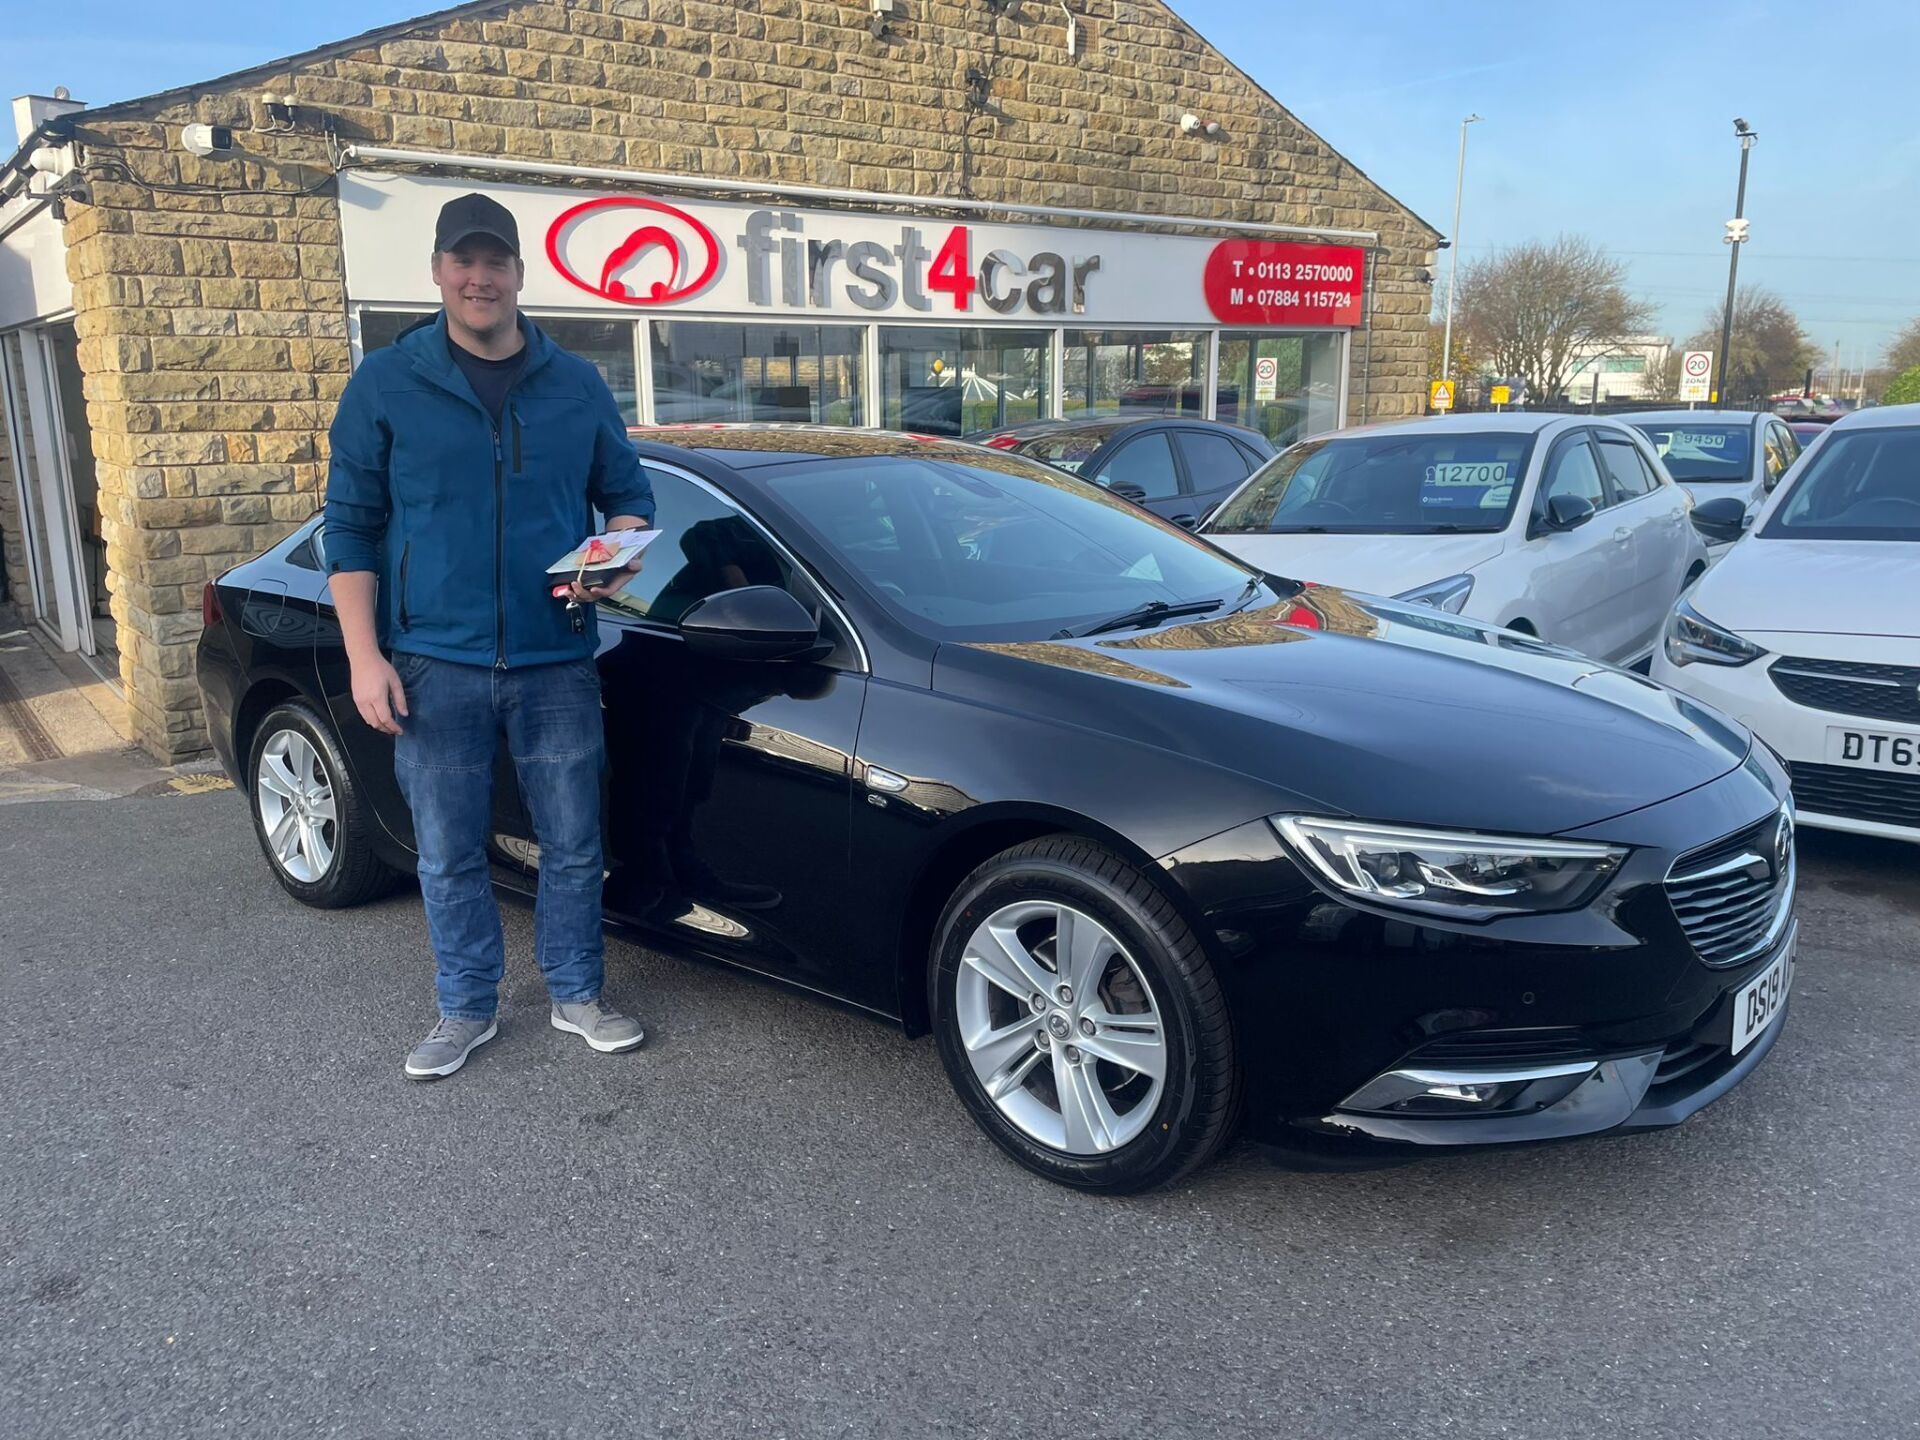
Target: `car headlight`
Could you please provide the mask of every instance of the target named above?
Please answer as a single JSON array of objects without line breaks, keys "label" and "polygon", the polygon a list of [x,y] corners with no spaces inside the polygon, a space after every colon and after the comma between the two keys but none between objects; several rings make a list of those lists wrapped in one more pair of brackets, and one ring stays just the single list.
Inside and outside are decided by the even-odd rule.
[{"label": "car headlight", "polygon": [[1473,590],[1473,576],[1461,574],[1398,594],[1392,598],[1405,602],[1423,604],[1450,613],[1459,614]]},{"label": "car headlight", "polygon": [[1272,821],[1284,839],[1321,879],[1340,891],[1378,905],[1467,920],[1526,913],[1547,913],[1581,908],[1618,870],[1628,850],[1602,844],[1414,829],[1287,814]]},{"label": "car headlight", "polygon": [[1698,662],[1731,667],[1742,666],[1767,653],[1760,647],[1706,619],[1686,601],[1677,603],[1668,620],[1664,635],[1664,651],[1669,662],[1678,667]]}]

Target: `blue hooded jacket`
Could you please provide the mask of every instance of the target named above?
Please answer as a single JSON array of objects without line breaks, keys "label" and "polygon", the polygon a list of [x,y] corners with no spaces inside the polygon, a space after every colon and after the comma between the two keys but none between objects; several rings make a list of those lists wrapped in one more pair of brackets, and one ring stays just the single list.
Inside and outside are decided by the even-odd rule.
[{"label": "blue hooded jacket", "polygon": [[546,567],[596,530],[594,514],[654,516],[654,500],[616,403],[596,368],[557,346],[525,316],[518,317],[528,356],[507,397],[499,430],[451,356],[444,313],[403,333],[395,344],[369,354],[347,385],[331,428],[331,458],[325,507],[326,553],[330,573],[372,571],[379,577],[378,630],[384,647],[461,663],[510,668],[579,659],[595,654],[597,634],[593,606],[572,612],[551,596]]}]

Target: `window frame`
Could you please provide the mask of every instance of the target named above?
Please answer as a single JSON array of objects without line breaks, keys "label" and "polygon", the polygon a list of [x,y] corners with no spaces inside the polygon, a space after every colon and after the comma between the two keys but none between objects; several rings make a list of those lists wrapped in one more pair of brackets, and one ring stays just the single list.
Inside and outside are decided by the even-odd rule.
[{"label": "window frame", "polygon": [[[814,662],[840,673],[872,676],[871,652],[861,632],[818,573],[739,500],[714,483],[684,467],[649,455],[640,456],[642,466],[689,483],[746,521],[774,548],[795,573],[803,576],[846,633],[857,664],[850,668],[823,660]],[[617,608],[601,611],[600,620],[617,628],[638,630],[684,643],[684,636],[679,625]]]},{"label": "window frame", "polygon": [[[1588,430],[1599,462],[1603,487],[1617,495],[1613,506],[1628,505],[1656,494],[1659,489],[1659,477],[1646,463],[1644,456],[1629,436],[1608,431]],[[1617,480],[1607,462],[1605,445],[1614,444],[1626,448],[1634,457],[1648,483],[1645,489],[1629,494],[1619,490]]]},{"label": "window frame", "polygon": [[1613,496],[1612,484],[1601,456],[1594,449],[1593,431],[1590,427],[1582,426],[1570,430],[1555,440],[1548,448],[1541,470],[1535,493],[1528,530],[1530,538],[1553,533],[1571,533],[1536,530],[1545,520],[1548,493],[1556,464],[1577,445],[1585,445],[1599,482],[1603,503],[1594,507],[1595,517],[1620,503]]},{"label": "window frame", "polygon": [[1147,493],[1140,503],[1148,504],[1178,499],[1193,493],[1172,436],[1173,427],[1153,425],[1139,427],[1120,437],[1111,450],[1091,472],[1083,474],[1083,478],[1110,491],[1112,487],[1103,478],[1114,463],[1131,448],[1145,441],[1157,439],[1165,445],[1174,487],[1172,491],[1165,494]]},{"label": "window frame", "polygon": [[1181,479],[1183,496],[1202,494],[1195,471],[1182,446],[1182,437],[1192,437],[1199,441],[1217,442],[1226,445],[1246,468],[1241,475],[1219,488],[1230,491],[1238,488],[1265,461],[1253,462],[1250,452],[1225,433],[1201,425],[1185,424],[1166,427],[1170,445]]}]

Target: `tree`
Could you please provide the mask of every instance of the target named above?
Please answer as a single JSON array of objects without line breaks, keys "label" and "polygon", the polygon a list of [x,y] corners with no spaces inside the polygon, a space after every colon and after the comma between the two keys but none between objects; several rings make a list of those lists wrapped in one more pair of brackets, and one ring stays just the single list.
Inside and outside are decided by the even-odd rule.
[{"label": "tree", "polygon": [[1920,316],[1907,322],[1895,337],[1885,357],[1886,366],[1898,376],[1920,365]]},{"label": "tree", "polygon": [[1446,337],[1444,310],[1437,307],[1429,321],[1428,344],[1428,379],[1452,378],[1457,382],[1465,382],[1483,369],[1481,361],[1462,325],[1457,310],[1452,335],[1452,365],[1448,365],[1442,354]]},{"label": "tree", "polygon": [[1920,403],[1920,365],[1915,365],[1898,375],[1887,387],[1883,396],[1883,403],[1888,405]]},{"label": "tree", "polygon": [[[1799,391],[1803,387],[1806,368],[1814,358],[1814,349],[1791,308],[1777,295],[1761,287],[1745,287],[1736,296],[1730,356],[1716,358],[1716,378],[1728,401],[1762,405],[1773,394],[1787,390]],[[1704,328],[1687,343],[1687,349],[1718,350],[1725,310],[1722,304],[1709,313]]]},{"label": "tree", "polygon": [[1563,235],[1551,243],[1531,242],[1462,266],[1456,312],[1456,336],[1464,336],[1466,345],[1497,373],[1525,379],[1529,395],[1546,400],[1561,394],[1578,365],[1597,354],[1608,354],[1610,342],[1647,328],[1652,307],[1626,293],[1624,267],[1584,238]]},{"label": "tree", "polygon": [[1669,346],[1662,359],[1650,364],[1646,374],[1641,398],[1651,401],[1671,402],[1677,400],[1681,385],[1683,354],[1678,347]]}]

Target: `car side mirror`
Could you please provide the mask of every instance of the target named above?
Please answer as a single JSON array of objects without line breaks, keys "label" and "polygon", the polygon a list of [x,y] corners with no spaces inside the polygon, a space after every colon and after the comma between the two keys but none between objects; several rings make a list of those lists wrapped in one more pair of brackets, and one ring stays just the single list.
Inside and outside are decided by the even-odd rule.
[{"label": "car side mirror", "polygon": [[757,585],[723,591],[697,601],[683,613],[678,627],[692,653],[715,658],[748,661],[777,661],[819,657],[823,649],[816,620],[794,596],[777,586]]},{"label": "car side mirror", "polygon": [[1543,528],[1550,532],[1567,532],[1575,529],[1591,520],[1595,513],[1593,505],[1583,497],[1569,494],[1556,494],[1546,501]]},{"label": "car side mirror", "polygon": [[1111,493],[1134,503],[1140,503],[1146,501],[1147,493],[1144,487],[1132,482],[1120,481],[1107,486]]},{"label": "car side mirror", "polygon": [[1692,524],[1708,541],[1729,542],[1739,539],[1746,527],[1746,503],[1738,497],[1724,496],[1696,504],[1691,513]]}]

